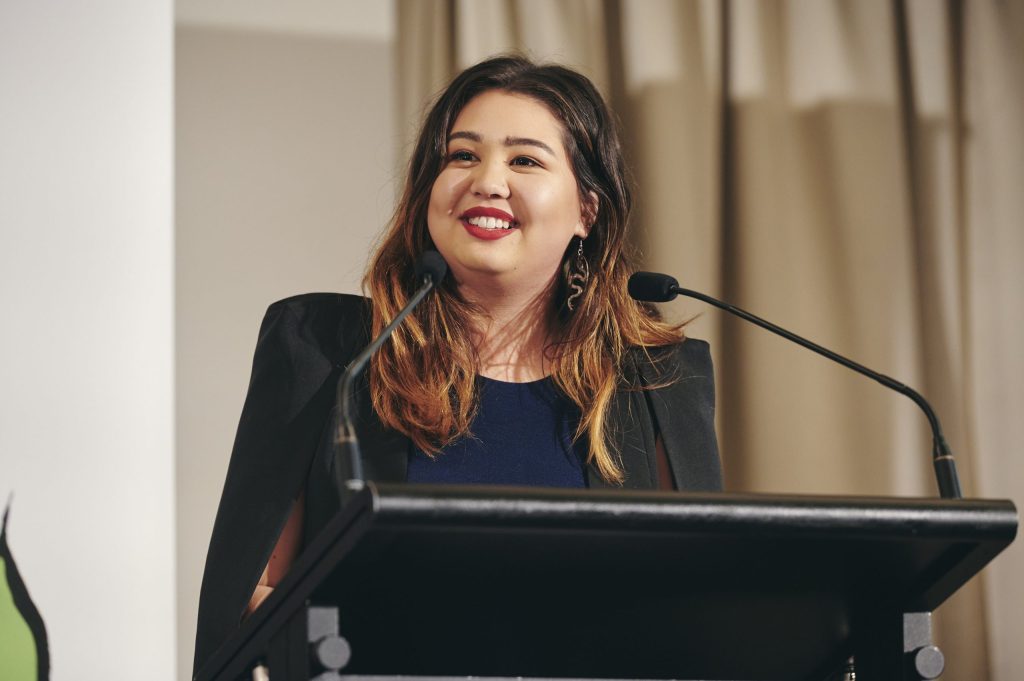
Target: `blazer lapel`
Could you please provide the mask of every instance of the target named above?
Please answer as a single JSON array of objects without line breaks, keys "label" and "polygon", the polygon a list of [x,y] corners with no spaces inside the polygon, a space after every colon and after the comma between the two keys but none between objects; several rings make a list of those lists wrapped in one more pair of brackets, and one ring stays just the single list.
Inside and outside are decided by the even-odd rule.
[{"label": "blazer lapel", "polygon": [[714,402],[715,396],[713,370],[707,343],[699,340],[687,339],[659,358],[657,362],[641,364],[640,372],[644,385],[662,386],[645,391],[656,431],[662,440],[677,489],[691,491],[718,491],[723,486],[714,423]]}]

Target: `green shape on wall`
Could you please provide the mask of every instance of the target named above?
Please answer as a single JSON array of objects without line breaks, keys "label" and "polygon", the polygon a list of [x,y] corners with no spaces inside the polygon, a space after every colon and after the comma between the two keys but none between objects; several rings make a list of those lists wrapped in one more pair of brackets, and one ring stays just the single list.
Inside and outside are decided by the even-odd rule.
[{"label": "green shape on wall", "polygon": [[49,679],[49,660],[47,636],[44,623],[29,594],[8,546],[6,531],[10,505],[8,500],[0,530],[0,679],[7,681],[45,681]]},{"label": "green shape on wall", "polygon": [[0,560],[0,678],[16,681],[35,681],[37,671],[35,642],[31,631],[16,606],[7,583],[7,560]]}]

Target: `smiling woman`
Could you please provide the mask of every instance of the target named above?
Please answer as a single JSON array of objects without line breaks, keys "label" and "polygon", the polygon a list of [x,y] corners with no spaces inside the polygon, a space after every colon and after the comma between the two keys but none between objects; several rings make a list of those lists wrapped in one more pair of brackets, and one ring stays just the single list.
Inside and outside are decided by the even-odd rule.
[{"label": "smiling woman", "polygon": [[329,471],[331,399],[342,368],[400,311],[416,288],[415,264],[424,251],[437,248],[449,264],[450,273],[375,355],[360,396],[359,425],[368,480],[647,489],[716,490],[722,485],[714,422],[714,382],[707,343],[685,338],[680,327],[663,323],[653,309],[628,297],[626,281],[634,269],[625,244],[631,201],[617,131],[604,101],[589,80],[575,71],[514,56],[490,59],[459,74],[431,107],[411,159],[403,196],[369,266],[363,285],[372,299],[328,294],[297,296],[271,305],[261,328],[250,385],[209,550],[201,595],[196,651],[197,669],[271,590],[303,548],[340,508]]},{"label": "smiling woman", "polygon": [[[528,301],[551,288],[571,237],[587,238],[596,208],[596,195],[581,196],[571,163],[562,144],[562,126],[544,106],[529,97],[496,90],[477,95],[460,113],[453,126],[443,169],[433,184],[428,212],[429,233],[434,243],[449,264],[464,296],[491,308],[482,298],[516,296]],[[543,366],[536,366],[539,376],[510,376],[494,367],[482,367],[480,373],[495,378],[543,378]]]}]

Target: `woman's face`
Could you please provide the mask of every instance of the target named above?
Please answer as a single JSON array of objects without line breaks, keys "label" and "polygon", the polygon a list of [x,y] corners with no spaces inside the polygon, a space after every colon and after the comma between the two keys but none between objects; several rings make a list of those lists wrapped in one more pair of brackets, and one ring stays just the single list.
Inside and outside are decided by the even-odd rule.
[{"label": "woman's face", "polygon": [[476,95],[460,112],[449,136],[445,166],[433,184],[428,211],[428,226],[431,237],[460,285],[530,292],[545,288],[556,274],[567,246],[574,236],[585,237],[589,231],[573,170],[562,141],[563,128],[545,106],[526,96],[495,90]]}]

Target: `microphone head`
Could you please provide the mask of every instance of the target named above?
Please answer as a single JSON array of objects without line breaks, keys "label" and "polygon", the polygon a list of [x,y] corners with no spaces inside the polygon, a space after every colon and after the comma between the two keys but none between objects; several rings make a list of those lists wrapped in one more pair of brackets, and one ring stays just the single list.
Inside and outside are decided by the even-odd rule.
[{"label": "microphone head", "polygon": [[678,295],[675,289],[679,287],[677,280],[669,275],[657,273],[640,271],[632,274],[628,282],[628,292],[633,299],[644,302],[666,302],[674,299]]},{"label": "microphone head", "polygon": [[422,282],[426,277],[430,277],[430,281],[435,285],[439,284],[446,274],[448,267],[446,262],[437,250],[425,250],[416,262],[415,271],[415,276],[416,280]]}]

